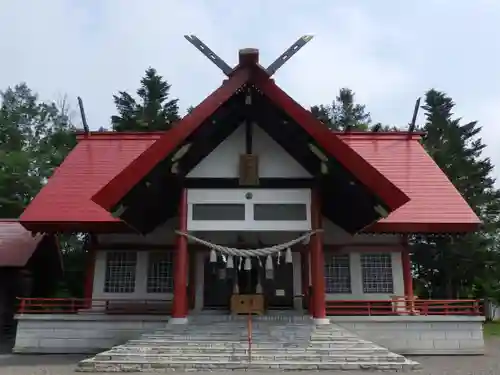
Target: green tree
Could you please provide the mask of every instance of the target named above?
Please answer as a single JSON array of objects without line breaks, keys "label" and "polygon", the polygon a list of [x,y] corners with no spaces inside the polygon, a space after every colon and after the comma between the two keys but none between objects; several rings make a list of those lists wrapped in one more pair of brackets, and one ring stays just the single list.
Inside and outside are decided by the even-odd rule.
[{"label": "green tree", "polygon": [[7,88],[4,92],[0,92],[0,218],[13,218],[18,216],[43,185],[48,178],[76,143],[76,139],[67,106],[59,106],[55,103],[46,103],[39,100],[37,96],[26,84],[22,83],[12,88]]},{"label": "green tree", "polygon": [[[71,113],[65,97],[57,103],[53,102],[42,102],[38,97],[26,84],[22,83],[14,87],[10,87],[0,93],[0,218],[17,218],[50,177],[55,169],[64,159],[76,143],[75,129],[71,120]],[[61,238],[61,246],[66,273],[65,288],[72,290],[74,295],[79,292],[79,285],[83,285],[82,275],[82,267],[84,255],[82,249],[81,242],[77,236],[66,235]]]},{"label": "green tree", "polygon": [[368,130],[372,121],[371,118],[370,113],[366,111],[366,106],[361,104],[355,103],[355,94],[351,89],[345,88],[341,88],[338,95],[332,103],[331,105],[324,105],[314,106],[310,109],[313,114],[333,131],[347,131],[351,130],[364,131]]},{"label": "green tree", "polygon": [[434,298],[483,297],[498,285],[499,263],[496,239],[498,238],[500,203],[500,195],[494,186],[494,180],[491,174],[493,166],[490,160],[481,155],[485,145],[480,137],[481,128],[476,122],[462,123],[461,118],[455,118],[452,111],[456,104],[445,93],[430,89],[426,94],[424,108],[426,121],[422,129],[426,134],[423,140],[423,145],[429,154],[444,172],[484,223],[483,231],[464,235],[431,235],[414,237],[414,259],[420,285],[424,286],[428,294]]},{"label": "green tree", "polygon": [[114,101],[119,115],[111,116],[112,130],[121,132],[128,131],[150,131],[167,130],[171,128],[173,124],[180,119],[178,104],[178,99],[170,99],[170,91],[171,85],[159,75],[155,69],[151,68],[146,70],[145,75],[141,80],[141,87],[136,91],[139,98],[139,102],[128,93],[124,91],[119,92],[119,94],[114,96]]},{"label": "green tree", "polygon": [[396,126],[386,125],[381,124],[383,123],[377,123],[373,125],[372,125],[369,130],[372,132],[397,132],[401,130],[401,129]]}]

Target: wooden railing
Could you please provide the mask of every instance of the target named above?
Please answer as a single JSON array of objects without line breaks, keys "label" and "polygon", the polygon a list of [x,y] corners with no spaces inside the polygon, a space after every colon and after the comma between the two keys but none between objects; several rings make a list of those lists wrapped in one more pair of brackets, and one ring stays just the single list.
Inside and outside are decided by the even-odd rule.
[{"label": "wooden railing", "polygon": [[[338,300],[326,302],[326,311],[328,316],[365,316],[426,315],[456,315],[477,316],[482,315],[482,303],[478,300],[432,300],[406,299],[402,297],[390,300]],[[167,300],[108,299],[47,298],[18,298],[18,314],[73,314],[87,310],[100,311],[107,314],[155,314],[168,315],[171,311],[171,301]],[[249,314],[248,323],[248,342],[250,351],[252,344],[252,320]]]},{"label": "wooden railing", "polygon": [[86,310],[96,310],[108,314],[170,314],[171,310],[171,301],[167,300],[154,300],[122,299],[89,299],[67,298],[18,298],[18,314],[74,314]]},{"label": "wooden railing", "polygon": [[326,301],[326,313],[330,316],[374,316],[419,315],[423,316],[432,315],[454,315],[477,316],[482,315],[482,306],[480,300],[431,300],[409,299],[403,297],[390,300],[337,300]]}]

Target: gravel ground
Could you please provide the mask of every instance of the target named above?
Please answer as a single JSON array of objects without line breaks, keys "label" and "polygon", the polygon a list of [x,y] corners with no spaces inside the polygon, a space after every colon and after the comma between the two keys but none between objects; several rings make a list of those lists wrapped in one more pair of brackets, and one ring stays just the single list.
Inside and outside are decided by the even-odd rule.
[{"label": "gravel ground", "polygon": [[[411,357],[422,364],[423,369],[412,373],[420,375],[492,375],[500,375],[500,339],[496,339],[487,341],[487,354],[484,356],[443,356]],[[75,366],[78,361],[84,358],[83,356],[68,355],[64,356],[42,355],[17,355],[5,354],[0,356],[0,375],[73,375],[80,374],[74,372]],[[332,371],[331,373],[350,375],[365,375],[370,372],[345,371],[345,372]],[[233,372],[218,372],[220,373],[231,374],[235,375],[239,373],[250,375],[257,375],[263,372],[245,372],[235,371]],[[197,375],[214,374],[214,372],[196,372]],[[266,371],[265,374],[282,373],[277,371],[273,372]],[[301,372],[297,374],[307,374],[307,372]],[[326,373],[326,371],[321,371],[321,373]]]}]

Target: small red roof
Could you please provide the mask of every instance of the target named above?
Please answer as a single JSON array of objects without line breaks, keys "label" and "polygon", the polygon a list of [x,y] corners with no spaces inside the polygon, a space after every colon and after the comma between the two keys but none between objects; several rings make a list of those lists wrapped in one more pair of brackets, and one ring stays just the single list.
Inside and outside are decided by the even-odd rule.
[{"label": "small red roof", "polygon": [[114,223],[121,227],[121,221],[113,218],[111,214],[91,200],[92,196],[108,183],[111,179],[144,151],[164,133],[95,133],[89,137],[79,135],[79,142],[76,146],[21,215],[20,220],[25,227],[33,231],[46,231],[48,224],[68,230],[79,230],[93,226],[98,231],[103,223]]},{"label": "small red roof", "polygon": [[387,218],[381,220],[372,226],[369,230],[386,232],[390,231],[399,232],[464,232],[476,230],[481,223],[477,216],[447,177],[427,153],[419,142],[419,135],[409,139],[407,133],[363,133],[349,134],[343,133],[340,137],[405,193],[410,197],[410,201],[390,214]]},{"label": "small red roof", "polygon": [[40,243],[44,236],[40,234],[34,236],[27,230],[16,220],[10,221],[0,221],[0,267],[24,267],[32,256]]},{"label": "small red roof", "polygon": [[[480,221],[446,176],[428,155],[420,144],[418,135],[409,136],[405,133],[336,133],[340,140],[346,143],[398,188],[406,194],[410,201],[370,228],[373,232],[461,232],[472,231],[478,228]],[[88,137],[80,136],[78,144],[23,213],[20,220],[25,227],[34,231],[47,231],[50,226],[64,230],[84,231],[89,230],[108,230],[109,226],[102,224],[113,224],[122,229],[125,225],[112,217],[110,213],[92,201],[92,197],[120,172],[165,133],[94,133]]]}]

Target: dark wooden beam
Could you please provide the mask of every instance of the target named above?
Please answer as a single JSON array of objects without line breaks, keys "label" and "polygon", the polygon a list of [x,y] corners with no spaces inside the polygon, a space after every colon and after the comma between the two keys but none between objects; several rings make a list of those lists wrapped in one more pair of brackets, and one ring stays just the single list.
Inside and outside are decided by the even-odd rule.
[{"label": "dark wooden beam", "polygon": [[412,117],[411,121],[409,125],[408,132],[409,133],[408,137],[411,137],[413,132],[415,131],[416,124],[416,120],[418,115],[418,110],[419,112],[421,98],[419,97],[416,101]]},{"label": "dark wooden beam", "polygon": [[[314,187],[317,183],[316,179],[308,178],[291,179],[285,178],[260,178],[258,186],[247,187],[250,189],[262,189],[260,188],[271,189],[296,188],[307,188]],[[212,188],[214,189],[219,188],[242,188],[238,178],[186,178],[184,181],[184,186],[188,188]]]},{"label": "dark wooden beam", "polygon": [[245,146],[246,154],[252,154],[253,144],[253,125],[248,119],[245,123]]}]

